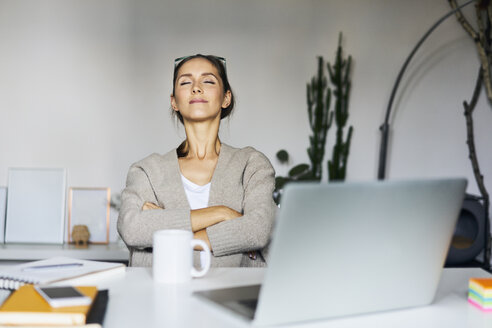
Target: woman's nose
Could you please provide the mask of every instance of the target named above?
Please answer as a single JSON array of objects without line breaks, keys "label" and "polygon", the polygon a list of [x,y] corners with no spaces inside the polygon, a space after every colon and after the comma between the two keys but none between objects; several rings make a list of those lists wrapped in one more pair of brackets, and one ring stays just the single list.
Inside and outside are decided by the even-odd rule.
[{"label": "woman's nose", "polygon": [[202,93],[202,91],[198,84],[195,84],[192,90],[193,94],[198,94]]}]

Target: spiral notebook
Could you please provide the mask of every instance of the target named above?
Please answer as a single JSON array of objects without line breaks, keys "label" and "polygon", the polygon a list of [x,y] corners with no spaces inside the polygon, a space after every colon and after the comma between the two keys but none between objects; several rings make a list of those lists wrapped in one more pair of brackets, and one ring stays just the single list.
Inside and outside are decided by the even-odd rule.
[{"label": "spiral notebook", "polygon": [[93,283],[112,275],[125,272],[126,265],[119,263],[104,262],[76,259],[65,257],[54,257],[49,259],[25,263],[5,268],[0,270],[0,289],[16,290],[21,286],[27,284],[39,284],[43,285],[61,283],[69,285]]}]

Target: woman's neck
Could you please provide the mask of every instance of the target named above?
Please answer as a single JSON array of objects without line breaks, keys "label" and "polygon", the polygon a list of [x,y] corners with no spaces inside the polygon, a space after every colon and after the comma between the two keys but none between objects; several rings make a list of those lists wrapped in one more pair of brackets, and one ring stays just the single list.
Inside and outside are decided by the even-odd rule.
[{"label": "woman's neck", "polygon": [[187,138],[186,141],[186,148],[188,151],[187,159],[193,158],[198,159],[214,159],[218,157],[221,145],[218,135],[219,124],[212,124],[203,122],[203,123],[185,124],[185,130]]}]

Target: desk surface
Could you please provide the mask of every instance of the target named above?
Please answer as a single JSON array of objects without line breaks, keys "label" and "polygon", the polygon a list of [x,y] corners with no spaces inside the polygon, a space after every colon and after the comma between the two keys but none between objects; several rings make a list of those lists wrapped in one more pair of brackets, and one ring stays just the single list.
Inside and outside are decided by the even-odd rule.
[{"label": "desk surface", "polygon": [[116,243],[102,244],[91,244],[86,248],[78,248],[71,244],[26,244],[10,243],[8,244],[0,244],[0,261],[28,261],[39,260],[57,256],[62,256],[74,258],[95,260],[108,261],[128,261],[129,256],[129,252],[127,248]]},{"label": "desk surface", "polygon": [[[98,287],[110,289],[110,298],[104,324],[104,328],[124,327],[249,327],[249,323],[231,313],[218,308],[191,295],[192,291],[246,285],[259,283],[263,280],[264,268],[221,268],[213,269],[203,278],[193,280],[190,284],[174,285],[160,285],[153,282],[151,270],[144,268],[128,268],[126,273],[101,282]],[[471,327],[492,327],[492,313],[485,313],[467,304],[467,287],[469,277],[492,277],[491,275],[481,269],[453,268],[444,270],[434,302],[429,306],[374,314],[311,322],[300,325],[288,325],[292,327],[411,327]]]}]

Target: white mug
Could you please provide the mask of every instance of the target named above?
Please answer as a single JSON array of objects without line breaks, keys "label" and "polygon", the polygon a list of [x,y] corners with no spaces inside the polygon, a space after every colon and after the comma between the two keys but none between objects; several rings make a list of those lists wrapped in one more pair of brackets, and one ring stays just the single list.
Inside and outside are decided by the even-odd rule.
[{"label": "white mug", "polygon": [[[160,230],[153,233],[153,278],[155,282],[162,283],[181,283],[190,281],[192,277],[202,277],[207,273],[210,267],[211,257],[211,253],[207,244],[203,240],[193,239],[192,231],[182,230]],[[206,256],[201,256],[203,262],[201,270],[197,270],[193,265],[193,250],[195,246],[202,246]]]}]

